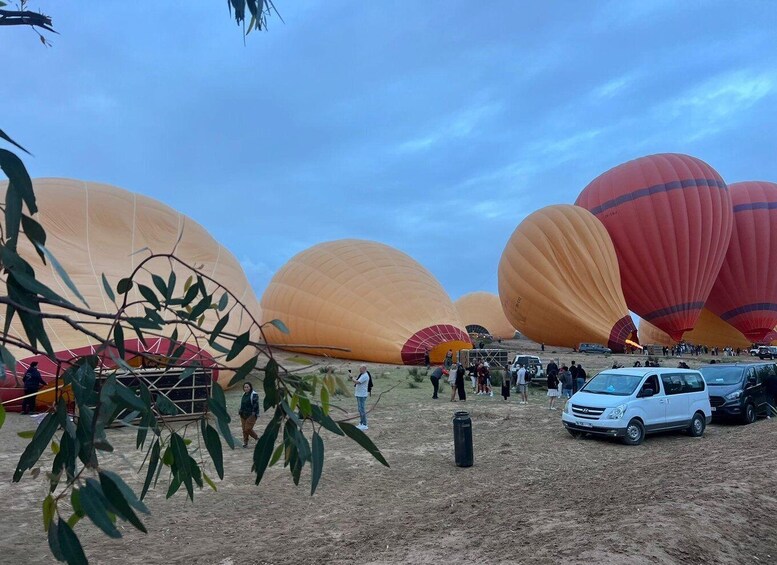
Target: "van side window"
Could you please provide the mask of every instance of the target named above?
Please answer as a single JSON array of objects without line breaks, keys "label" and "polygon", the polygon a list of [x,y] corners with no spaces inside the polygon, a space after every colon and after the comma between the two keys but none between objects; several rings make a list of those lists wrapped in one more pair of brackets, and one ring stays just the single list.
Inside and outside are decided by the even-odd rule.
[{"label": "van side window", "polygon": [[660,391],[658,379],[656,375],[652,375],[648,377],[643,385],[642,390],[649,388],[653,390],[653,394],[655,395],[659,394]]},{"label": "van side window", "polygon": [[757,384],[763,384],[769,377],[769,376],[773,374],[773,365],[765,365],[757,368]]},{"label": "van side window", "polygon": [[705,384],[703,379],[701,375],[695,374],[682,374],[681,377],[684,383],[682,392],[699,392],[705,390]]},{"label": "van side window", "polygon": [[666,396],[667,395],[672,395],[679,394],[683,392],[683,380],[681,375],[675,374],[666,374],[661,376],[661,379],[663,383]]}]

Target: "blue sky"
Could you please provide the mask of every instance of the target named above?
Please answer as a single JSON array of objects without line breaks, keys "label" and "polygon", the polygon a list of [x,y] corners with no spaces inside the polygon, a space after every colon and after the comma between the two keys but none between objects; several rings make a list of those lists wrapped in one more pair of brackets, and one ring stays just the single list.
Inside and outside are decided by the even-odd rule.
[{"label": "blue sky", "polygon": [[106,182],[159,199],[197,220],[240,259],[259,296],[275,271],[298,252],[319,242],[348,237],[372,239],[397,247],[426,266],[455,298],[474,290],[496,291],[498,259],[511,233],[525,216],[544,205],[573,202],[583,186],[607,169],[631,158],[658,152],[685,152],[709,162],[728,180],[777,180],[777,5],[768,1],[578,1],[530,2],[275,0],[286,24],[271,18],[269,33],[252,33],[244,43],[223,2],[118,2],[64,3],[40,0],[30,6],[52,16],[59,34],[46,49],[28,28],[1,29],[3,129],[35,153],[26,162],[33,176],[61,176]]}]

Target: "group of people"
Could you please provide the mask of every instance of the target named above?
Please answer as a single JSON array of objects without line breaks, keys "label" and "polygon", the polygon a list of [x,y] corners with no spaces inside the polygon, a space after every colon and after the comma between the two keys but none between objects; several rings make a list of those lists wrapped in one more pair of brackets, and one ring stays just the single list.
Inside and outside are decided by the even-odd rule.
[{"label": "group of people", "polygon": [[556,410],[555,403],[556,399],[563,396],[568,399],[585,385],[587,375],[582,365],[578,364],[573,360],[569,366],[562,364],[560,368],[555,361],[549,362],[546,370],[547,386],[548,390],[547,394],[549,401],[548,410]]}]

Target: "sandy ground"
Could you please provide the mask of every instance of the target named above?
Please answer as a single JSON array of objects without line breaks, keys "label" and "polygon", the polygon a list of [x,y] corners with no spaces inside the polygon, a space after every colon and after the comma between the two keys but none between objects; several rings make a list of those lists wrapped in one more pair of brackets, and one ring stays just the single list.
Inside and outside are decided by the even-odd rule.
[{"label": "sandy ground", "polygon": [[[651,436],[640,447],[628,447],[609,440],[573,440],[562,428],[559,411],[547,411],[544,391],[533,389],[530,406],[519,406],[516,399],[472,397],[464,404],[432,399],[428,379],[416,385],[404,368],[371,366],[377,384],[372,396],[393,387],[370,413],[370,435],[392,465],[387,470],[350,441],[329,434],[326,438],[326,464],[318,492],[311,499],[307,471],[296,488],[287,470],[273,467],[260,487],[253,486],[250,448],[226,453],[226,476],[218,491],[197,491],[193,505],[180,494],[165,501],[166,483],[146,497],[153,514],[144,520],[150,531],[146,536],[125,525],[121,540],[109,540],[85,520],[77,528],[92,563],[184,563],[221,564],[266,563],[548,563],[777,563],[777,420],[761,420],[752,426],[710,425],[702,439],[679,434]],[[0,435],[0,497],[6,509],[0,516],[0,563],[52,563],[41,524],[40,503],[45,495],[45,484],[26,476],[18,486],[9,481],[25,441],[15,433],[33,426],[31,418],[11,413]],[[454,465],[451,417],[457,409],[468,409],[473,419],[475,467],[459,468]],[[109,437],[136,469],[142,457],[134,451],[134,434],[114,429]],[[613,358],[573,356],[569,351],[555,350],[563,362],[583,359],[588,370],[612,365]],[[128,466],[117,455],[109,455],[102,460],[111,470]],[[511,342],[507,346],[529,353],[533,344]],[[354,399],[343,398],[339,404],[355,413]],[[136,486],[142,479],[128,470],[122,473]],[[234,413],[237,393],[227,394]],[[633,362],[626,356],[616,356],[624,365]],[[347,363],[335,362],[341,372]]]}]

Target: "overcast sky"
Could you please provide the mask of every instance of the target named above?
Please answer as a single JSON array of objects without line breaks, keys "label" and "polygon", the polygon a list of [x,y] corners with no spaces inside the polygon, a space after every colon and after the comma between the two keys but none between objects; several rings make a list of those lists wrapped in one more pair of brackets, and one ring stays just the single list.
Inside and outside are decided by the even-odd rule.
[{"label": "overcast sky", "polygon": [[268,33],[251,33],[245,43],[224,2],[142,1],[63,2],[34,0],[30,6],[51,15],[59,35],[50,37],[52,48],[43,47],[30,29],[5,28],[0,31],[2,128],[36,155],[25,160],[33,176],[60,176],[105,182],[157,198],[201,223],[240,260],[260,297],[273,273],[295,254],[319,242],[350,237],[378,240],[408,253],[435,274],[454,299],[473,290],[497,291],[497,261],[511,233],[526,215],[547,204],[573,203],[581,188],[605,170],[631,158],[658,152],[685,152],[709,162],[728,181],[777,179],[777,3],[770,0],[715,2],[641,0],[541,2],[274,0],[286,23],[272,17]]}]

